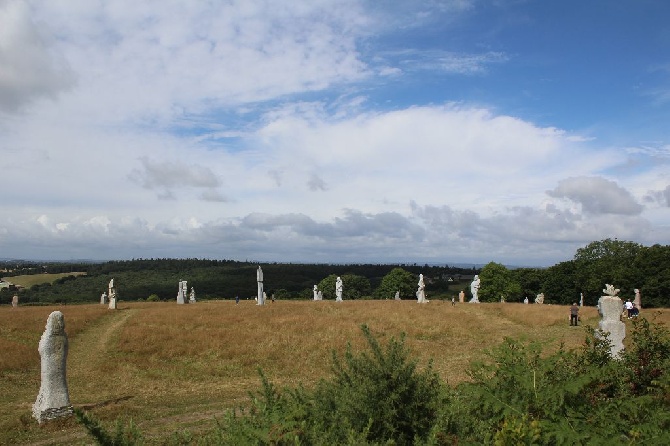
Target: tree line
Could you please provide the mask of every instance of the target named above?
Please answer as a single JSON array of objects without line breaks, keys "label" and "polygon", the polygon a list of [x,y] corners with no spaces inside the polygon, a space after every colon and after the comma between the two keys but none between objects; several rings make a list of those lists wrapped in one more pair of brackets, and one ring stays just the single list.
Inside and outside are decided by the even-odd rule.
[{"label": "tree line", "polygon": [[[605,239],[589,243],[576,251],[573,259],[545,268],[510,268],[492,261],[480,269],[424,264],[303,264],[261,263],[265,278],[264,285],[268,296],[274,294],[277,299],[312,299],[314,284],[322,291],[324,299],[334,299],[335,280],[339,275],[344,283],[344,299],[392,299],[397,291],[403,299],[414,299],[420,272],[424,275],[428,297],[434,299],[452,299],[464,290],[467,300],[471,298],[470,283],[474,274],[479,274],[481,281],[479,300],[485,302],[505,301],[520,302],[527,298],[532,301],[539,292],[545,294],[545,303],[566,304],[579,301],[583,294],[585,305],[595,305],[606,283],[619,287],[621,298],[633,297],[635,288],[641,291],[643,307],[664,307],[670,305],[670,245],[644,246],[634,242]],[[253,299],[256,293],[256,269],[259,263],[230,260],[151,258],[96,263],[88,262],[0,262],[3,276],[50,273],[85,272],[84,276],[67,276],[50,283],[39,284],[20,292],[20,302],[68,303],[97,301],[111,278],[115,279],[117,294],[121,300],[144,300],[153,295],[153,300],[171,300],[176,298],[178,281],[187,279],[189,288],[194,286],[198,299]],[[0,304],[10,303],[14,291],[0,290]]]}]

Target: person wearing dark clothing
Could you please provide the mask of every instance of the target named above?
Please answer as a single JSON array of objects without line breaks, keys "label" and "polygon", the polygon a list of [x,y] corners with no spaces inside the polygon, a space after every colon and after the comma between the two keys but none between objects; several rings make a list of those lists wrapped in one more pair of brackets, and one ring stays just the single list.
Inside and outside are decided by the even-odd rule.
[{"label": "person wearing dark clothing", "polygon": [[579,317],[578,316],[579,310],[579,306],[575,303],[574,302],[570,308],[570,326],[577,326]]}]

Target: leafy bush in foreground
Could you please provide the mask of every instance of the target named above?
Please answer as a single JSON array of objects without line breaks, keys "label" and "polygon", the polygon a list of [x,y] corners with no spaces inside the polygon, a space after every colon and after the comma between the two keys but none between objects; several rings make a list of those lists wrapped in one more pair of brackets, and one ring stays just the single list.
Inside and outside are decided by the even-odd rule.
[{"label": "leafy bush in foreground", "polygon": [[[238,445],[419,445],[484,444],[507,445],[641,444],[650,445],[670,444],[670,335],[666,328],[641,319],[633,322],[630,344],[618,360],[609,355],[610,342],[588,327],[585,342],[581,349],[544,354],[538,344],[524,344],[509,338],[490,352],[487,361],[472,365],[470,372],[471,381],[450,389],[444,386],[429,365],[422,371],[410,358],[403,338],[391,339],[384,349],[365,326],[361,328],[371,351],[354,355],[349,346],[343,358],[333,355],[333,378],[321,381],[312,392],[302,388],[279,390],[261,374],[262,387],[252,398],[251,408],[237,412],[233,411],[207,435],[195,438],[187,433],[176,434],[165,444]],[[84,425],[100,444],[140,444],[141,438],[133,429],[128,436],[117,427],[116,438],[129,438],[129,443],[104,443],[100,438],[114,438],[101,431],[100,425],[88,420]]]}]

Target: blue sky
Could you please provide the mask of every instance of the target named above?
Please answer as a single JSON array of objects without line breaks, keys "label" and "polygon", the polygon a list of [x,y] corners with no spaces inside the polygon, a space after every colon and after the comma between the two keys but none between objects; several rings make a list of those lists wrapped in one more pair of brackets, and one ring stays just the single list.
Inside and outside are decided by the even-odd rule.
[{"label": "blue sky", "polygon": [[0,0],[0,151],[5,169],[0,179],[3,201],[0,216],[0,258],[55,259],[110,259],[164,257],[197,257],[284,262],[376,262],[499,263],[546,266],[572,258],[577,248],[606,237],[648,244],[670,243],[670,5],[660,1],[365,1],[361,0],[184,2],[115,0],[98,2]]}]

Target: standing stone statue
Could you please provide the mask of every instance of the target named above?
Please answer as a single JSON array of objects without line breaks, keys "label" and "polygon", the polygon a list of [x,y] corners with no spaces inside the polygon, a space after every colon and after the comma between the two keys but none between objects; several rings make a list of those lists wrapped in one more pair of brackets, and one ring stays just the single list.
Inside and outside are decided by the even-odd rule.
[{"label": "standing stone statue", "polygon": [[73,409],[70,403],[66,375],[66,365],[68,349],[68,340],[65,331],[64,315],[59,311],[54,311],[49,315],[44,332],[40,340],[38,349],[41,360],[41,383],[39,392],[32,409],[33,416],[40,424],[44,421],[72,415]]},{"label": "standing stone statue", "polygon": [[624,349],[623,340],[625,337],[625,325],[620,319],[622,311],[622,301],[617,295],[620,290],[615,289],[613,285],[606,284],[606,288],[602,291],[606,294],[600,298],[598,302],[598,311],[602,318],[599,324],[599,328],[604,332],[609,334],[609,339],[611,343],[611,348],[610,352],[613,357],[618,357],[620,352]]},{"label": "standing stone statue", "polygon": [[525,304],[529,304],[529,300],[528,297],[525,297],[523,303]]},{"label": "standing stone statue", "polygon": [[185,304],[186,302],[187,285],[187,281],[180,280],[178,286],[177,304]]},{"label": "standing stone statue", "polygon": [[100,300],[100,304],[103,305],[107,304],[107,295],[104,291],[101,295]]},{"label": "standing stone statue", "polygon": [[18,307],[19,299],[18,295],[14,295],[12,299],[12,307],[14,308]]},{"label": "standing stone statue", "polygon": [[417,303],[427,303],[430,301],[426,300],[425,291],[425,286],[423,274],[419,274],[419,278],[418,287],[416,294],[417,298]]},{"label": "standing stone statue", "polygon": [[642,309],[641,305],[641,301],[640,290],[638,289],[634,289],[635,295],[634,300],[634,304],[637,309],[640,310]]},{"label": "standing stone statue", "polygon": [[541,293],[536,296],[535,301],[536,304],[542,304],[544,303],[544,299],[545,297],[543,293]]},{"label": "standing stone statue", "polygon": [[322,301],[323,299],[323,294],[321,290],[319,290],[318,293],[318,299],[316,300]]},{"label": "standing stone statue", "polygon": [[342,302],[343,284],[343,283],[342,279],[338,276],[336,280],[335,295],[336,293],[336,302]]},{"label": "standing stone statue", "polygon": [[400,292],[398,291],[396,291],[394,298],[394,300],[398,300],[397,301],[401,300],[400,296]]},{"label": "standing stone statue", "polygon": [[112,278],[109,283],[108,288],[108,297],[109,301],[108,308],[111,309],[117,309],[117,300],[116,291],[114,285],[114,279]]},{"label": "standing stone statue", "polygon": [[465,294],[463,290],[461,290],[458,295],[459,301],[459,303],[464,303],[465,299]]},{"label": "standing stone statue", "polygon": [[314,285],[313,290],[313,300],[315,300],[315,301],[319,300],[318,286],[316,285]]},{"label": "standing stone statue", "polygon": [[583,293],[580,293],[580,301],[579,306],[582,307],[583,307],[584,303],[584,298]]},{"label": "standing stone statue", "polygon": [[262,269],[259,265],[257,271],[257,284],[258,288],[257,295],[257,305],[264,305],[265,302],[263,288],[263,274]]},{"label": "standing stone statue", "polygon": [[189,295],[189,303],[196,303],[196,294],[193,286]]},{"label": "standing stone statue", "polygon": [[473,297],[472,298],[469,302],[472,303],[478,303],[480,302],[478,298],[478,293],[480,286],[480,280],[478,275],[475,275],[473,280],[471,283],[470,287],[471,293]]}]

